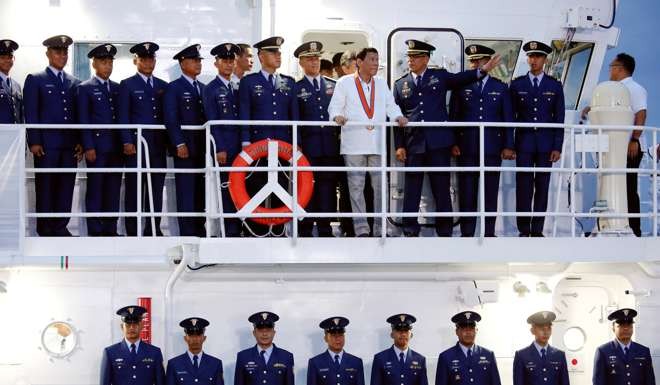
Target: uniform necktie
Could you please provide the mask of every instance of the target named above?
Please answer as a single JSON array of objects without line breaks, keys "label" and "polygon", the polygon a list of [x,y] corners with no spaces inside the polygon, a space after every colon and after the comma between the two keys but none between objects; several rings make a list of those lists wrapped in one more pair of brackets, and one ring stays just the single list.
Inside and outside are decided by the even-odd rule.
[{"label": "uniform necktie", "polygon": [[467,358],[470,359],[472,355],[472,353],[471,348],[467,350]]},{"label": "uniform necktie", "polygon": [[626,358],[628,357],[629,349],[628,347],[624,347],[624,354],[626,357]]},{"label": "uniform necktie", "polygon": [[152,80],[151,77],[148,77],[147,80],[147,85],[151,88],[153,88]]},{"label": "uniform necktie", "polygon": [[334,362],[336,367],[339,368],[340,365],[339,356],[340,355],[336,354],[334,356]]},{"label": "uniform necktie", "polygon": [[195,81],[193,81],[193,85],[197,96],[201,95],[200,94],[199,85],[198,87],[198,83],[195,79]]},{"label": "uniform necktie", "polygon": [[418,87],[419,87],[419,86],[421,82],[421,75],[418,75],[415,79],[415,86]]},{"label": "uniform necktie", "polygon": [[317,91],[321,90],[319,88],[319,84],[316,78],[313,79],[313,84],[315,91],[319,92]]},{"label": "uniform necktie", "polygon": [[545,360],[546,358],[546,350],[547,349],[543,348],[541,350],[541,356],[542,360]]},{"label": "uniform necktie", "polygon": [[136,354],[136,346],[133,342],[130,346],[130,352],[132,356],[135,356]]},{"label": "uniform necktie", "polygon": [[199,364],[198,357],[197,355],[193,355],[193,365],[195,369],[198,369],[199,368]]},{"label": "uniform necktie", "polygon": [[535,89],[538,89],[539,84],[538,83],[538,79],[539,78],[535,77],[533,79],[533,84]]},{"label": "uniform necktie", "polygon": [[271,86],[274,87],[275,87],[273,74],[269,74],[268,80]]},{"label": "uniform necktie", "polygon": [[7,90],[10,95],[12,90],[11,81],[9,77],[8,76],[6,79]]},{"label": "uniform necktie", "polygon": [[64,84],[63,72],[62,74],[61,70],[58,74],[58,77],[61,83]]},{"label": "uniform necktie", "polygon": [[109,83],[110,82],[104,81],[103,83],[103,87],[107,90],[106,91],[110,92]]},{"label": "uniform necktie", "polygon": [[265,350],[261,350],[260,355],[262,361],[265,366],[267,364],[265,359],[265,355],[266,351]]},{"label": "uniform necktie", "polygon": [[405,362],[404,359],[404,354],[405,353],[401,352],[399,354],[399,362],[401,366],[403,366]]},{"label": "uniform necktie", "polygon": [[486,80],[484,80],[486,79],[482,80],[481,85],[481,92],[483,92],[484,87],[485,89]]}]

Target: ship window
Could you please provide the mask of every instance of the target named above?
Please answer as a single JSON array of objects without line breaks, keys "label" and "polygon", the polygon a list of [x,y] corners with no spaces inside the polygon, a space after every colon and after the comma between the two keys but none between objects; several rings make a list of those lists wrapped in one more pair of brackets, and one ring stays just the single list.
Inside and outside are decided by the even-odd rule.
[{"label": "ship window", "polygon": [[[491,48],[501,55],[501,61],[499,66],[488,73],[490,75],[501,80],[507,84],[511,82],[514,73],[520,50],[522,44],[522,40],[498,40],[476,39],[466,39],[466,46],[473,44],[479,44]],[[467,59],[464,54],[465,69],[470,67]]]},{"label": "ship window", "polygon": [[[306,31],[302,37],[302,41],[320,41],[323,45],[323,52],[322,59],[331,60],[338,53],[350,50],[356,52],[364,48],[369,46],[368,36],[365,32],[359,31],[342,31],[320,30],[314,31]],[[293,61],[294,65],[290,69],[289,73],[297,78],[302,77],[303,73],[302,69],[297,65],[297,61]],[[335,79],[338,75],[333,72]]]},{"label": "ship window", "polygon": [[[89,79],[94,73],[90,60],[87,56],[88,52],[102,42],[75,42],[73,49],[73,75],[79,79],[84,80]],[[115,57],[111,79],[123,79],[133,75],[135,72],[135,67],[133,64],[133,55],[128,51],[136,43],[111,43],[117,47],[117,53]]]},{"label": "ship window", "polygon": [[561,53],[564,42],[559,40],[552,41],[553,52],[548,59],[550,67],[549,73],[559,79],[563,84],[565,99],[565,105],[567,110],[575,110],[579,103],[581,94],[593,51],[594,43],[576,42],[572,42]]}]

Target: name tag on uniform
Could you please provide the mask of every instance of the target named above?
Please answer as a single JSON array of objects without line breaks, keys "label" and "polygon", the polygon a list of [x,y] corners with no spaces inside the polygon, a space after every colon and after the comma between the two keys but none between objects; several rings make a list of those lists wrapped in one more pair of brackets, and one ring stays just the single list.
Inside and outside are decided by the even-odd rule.
[{"label": "name tag on uniform", "polygon": [[286,368],[287,366],[285,364],[281,363],[276,363],[272,366],[275,368]]},{"label": "name tag on uniform", "polygon": [[518,91],[517,93],[520,95],[526,95],[529,93],[525,91]]},{"label": "name tag on uniform", "polygon": [[123,358],[118,358],[114,360],[116,361],[114,362],[123,362]]},{"label": "name tag on uniform", "polygon": [[329,371],[329,368],[320,368],[319,370],[320,372],[324,372]]},{"label": "name tag on uniform", "polygon": [[428,85],[433,85],[439,83],[439,81],[435,76],[431,76],[429,80]]},{"label": "name tag on uniform", "polygon": [[184,94],[182,95],[186,96],[190,96],[192,94],[190,92],[186,91],[182,93]]},{"label": "name tag on uniform", "polygon": [[544,95],[554,96],[555,94],[556,93],[551,91],[547,91],[542,93]]},{"label": "name tag on uniform", "polygon": [[488,95],[497,95],[498,95],[498,96],[502,93],[494,91],[493,92],[489,92]]},{"label": "name tag on uniform", "polygon": [[144,362],[150,362],[148,363],[154,362],[154,359],[150,358],[145,358],[141,361]]},{"label": "name tag on uniform", "polygon": [[142,90],[134,90],[133,93],[138,94],[144,94],[144,91]]},{"label": "name tag on uniform", "polygon": [[346,368],[345,370],[348,372],[353,372],[357,370],[358,369],[352,368]]},{"label": "name tag on uniform", "polygon": [[179,375],[180,374],[186,374],[189,372],[185,371],[177,371],[175,372]]}]

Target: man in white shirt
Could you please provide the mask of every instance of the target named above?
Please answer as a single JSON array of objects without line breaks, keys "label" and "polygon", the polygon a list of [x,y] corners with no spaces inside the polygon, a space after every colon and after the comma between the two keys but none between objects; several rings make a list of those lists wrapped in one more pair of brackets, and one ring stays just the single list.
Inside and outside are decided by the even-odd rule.
[{"label": "man in white shirt", "polygon": [[[409,123],[395,102],[394,98],[385,80],[376,76],[379,62],[378,51],[370,46],[361,50],[357,55],[358,71],[354,74],[346,75],[339,79],[328,108],[330,119],[342,126],[340,152],[348,167],[377,167],[381,165],[381,137],[384,127],[373,124],[354,126],[345,126],[347,121],[357,121],[384,122],[387,116],[401,127]],[[348,171],[348,183],[353,213],[363,213],[367,210],[363,192],[366,175],[364,171]],[[370,173],[374,196],[374,212],[381,212],[381,171],[374,171]],[[366,217],[353,218],[356,237],[364,237],[369,235],[369,226]],[[374,220],[374,236],[380,236],[381,231],[380,220]]]},{"label": "man in white shirt", "polygon": [[[647,108],[647,91],[638,83],[634,81],[632,76],[635,69],[635,59],[631,56],[625,53],[619,53],[609,65],[610,74],[608,78],[612,81],[619,81],[628,89],[630,96],[631,107],[634,114],[633,126],[643,126],[646,124]],[[643,155],[640,143],[640,138],[642,134],[642,130],[633,130],[628,148],[627,164],[626,168],[639,168]],[[628,207],[628,213],[640,213],[640,201],[638,193],[638,173],[626,173],[627,185]],[[641,237],[641,225],[640,218],[629,218],[629,223],[632,230],[636,236]],[[591,109],[587,106],[582,112],[583,120]]]}]

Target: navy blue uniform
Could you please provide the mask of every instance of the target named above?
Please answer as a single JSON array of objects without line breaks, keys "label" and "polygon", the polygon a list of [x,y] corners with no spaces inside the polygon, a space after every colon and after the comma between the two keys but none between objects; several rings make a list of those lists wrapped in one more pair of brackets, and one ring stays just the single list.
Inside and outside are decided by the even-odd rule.
[{"label": "navy blue uniform", "polygon": [[656,382],[649,348],[635,342],[631,342],[629,350],[626,355],[616,340],[600,345],[596,351],[594,360],[593,379],[593,385],[626,385],[630,384],[641,385],[654,385]]},{"label": "navy blue uniform", "polygon": [[[291,77],[281,74],[274,74],[274,85],[268,82],[261,72],[246,75],[241,80],[239,90],[239,116],[241,120],[299,120],[298,106],[295,94],[295,81]],[[264,139],[278,139],[292,144],[291,126],[241,126],[241,141],[246,142],[254,142]]]},{"label": "navy blue uniform", "polygon": [[[478,80],[478,72],[475,70],[452,74],[443,69],[434,69],[426,68],[419,85],[416,85],[411,72],[396,81],[393,92],[395,100],[406,117],[412,122],[442,122],[448,119],[446,100],[446,91],[461,87]],[[455,143],[454,131],[449,127],[408,127],[401,129],[394,128],[395,149],[405,148],[407,153],[406,166],[416,167],[425,166],[448,167],[450,163],[450,149]],[[428,174],[437,212],[452,212],[450,193],[450,172],[434,172]],[[418,212],[424,176],[422,172],[405,172],[403,212]],[[436,233],[440,236],[452,236],[452,218],[436,218]],[[420,228],[417,218],[403,218],[404,232],[417,235]]]},{"label": "navy blue uniform", "polygon": [[[70,75],[63,72],[63,82],[59,79],[51,69],[47,69],[41,72],[28,75],[24,87],[24,98],[25,120],[27,124],[76,124],[75,101],[75,89],[81,81]],[[42,145],[45,154],[34,158],[34,164],[36,168],[71,168],[76,167],[75,146],[80,143],[79,131],[67,129],[28,129],[27,134],[28,145]],[[71,212],[73,192],[75,184],[76,173],[35,173],[36,210],[38,213]],[[70,235],[67,229],[69,218],[37,218],[37,233],[41,236],[63,236]]]},{"label": "navy blue uniform", "polygon": [[[239,90],[239,119],[244,120],[299,120],[299,111],[295,93],[295,80],[287,75],[279,74],[273,74],[273,83],[269,82],[261,71],[256,73],[248,74],[241,79]],[[292,131],[290,126],[264,126],[246,125],[241,127],[241,142],[254,142],[264,139],[275,139],[284,141],[292,144]],[[253,196],[264,186],[267,180],[267,172],[254,172],[247,182],[248,193]],[[269,231],[265,226],[253,223],[249,225],[259,234],[264,234]],[[286,190],[289,182],[282,173],[278,173],[278,181]],[[281,204],[280,200],[272,197],[271,204],[274,208]],[[282,225],[273,227],[273,233],[282,233]],[[298,130],[298,141],[300,144],[300,130]]]},{"label": "navy blue uniform", "polygon": [[[188,80],[182,76],[169,83],[164,100],[165,122],[170,142],[172,146],[171,151],[174,155],[174,164],[176,168],[205,168],[205,150],[204,131],[181,130],[181,125],[203,125],[206,120],[202,99],[204,91],[204,85],[199,81],[199,93]],[[205,207],[205,191],[204,174],[183,174],[179,173],[175,175],[176,187],[177,208],[178,212],[203,212]],[[179,225],[179,235],[184,236],[205,236],[204,218],[191,218],[181,217],[178,219]],[[187,144],[189,156],[185,160],[176,156],[176,147],[182,144]]]},{"label": "navy blue uniform", "polygon": [[391,347],[375,355],[373,360],[370,385],[428,385],[428,381],[427,374],[425,357],[420,354],[409,349],[405,358],[404,366],[401,365],[394,349]]},{"label": "navy blue uniform", "polygon": [[520,350],[515,353],[513,365],[513,385],[569,385],[569,380],[566,357],[564,352],[548,345],[545,359],[542,358],[534,344]]},{"label": "navy blue uniform", "polygon": [[141,341],[134,357],[130,351],[124,339],[118,343],[105,348],[103,354],[101,365],[100,385],[165,385],[165,379],[162,354],[159,348]]},{"label": "navy blue uniform", "polygon": [[224,385],[222,360],[204,353],[202,354],[199,363],[199,367],[195,368],[187,352],[169,360],[167,365],[166,380],[166,385]]},{"label": "navy blue uniform", "polygon": [[[167,86],[167,82],[152,76],[152,86],[148,85],[142,77],[137,74],[121,81],[119,87],[119,100],[118,119],[120,124],[136,124],[163,125],[163,99]],[[167,135],[165,130],[142,130],[142,136],[146,140],[149,152],[149,162],[151,168],[166,168],[167,142]],[[125,197],[124,204],[126,212],[135,212],[137,208],[137,173],[125,173]],[[153,198],[153,212],[162,212],[162,202],[165,173],[155,173],[151,175]],[[138,145],[137,130],[121,130],[121,145],[128,144]],[[133,236],[137,235],[137,222],[135,217],[125,217],[126,235]],[[146,176],[144,175],[142,185],[142,210],[146,212],[149,208],[148,192]],[[126,168],[137,168],[137,155],[124,156],[124,164]],[[144,235],[153,235],[149,220],[144,228]],[[156,216],[155,221],[157,234],[161,236],[160,224],[161,218]],[[146,158],[143,152],[142,167],[146,167]]]},{"label": "navy blue uniform", "polygon": [[260,355],[256,346],[244,350],[238,353],[237,357],[235,370],[234,385],[294,385],[294,371],[293,373],[294,359],[293,354],[274,345],[268,363],[264,363]]},{"label": "navy blue uniform", "polygon": [[[81,83],[77,89],[77,103],[78,123],[83,124],[116,124],[117,118],[118,84],[109,80],[109,90],[107,85],[103,85],[98,78],[94,77]],[[87,180],[85,202],[87,212],[118,212],[121,183],[121,173],[99,173],[87,172]],[[114,168],[121,167],[121,147],[119,141],[120,134],[118,130],[104,129],[84,129],[81,134],[84,151],[95,150],[96,158],[94,162],[86,161],[87,168]],[[88,236],[112,236],[117,234],[117,218],[97,218],[89,217],[87,221]]]},{"label": "navy blue uniform", "polygon": [[[514,117],[515,122],[564,123],[565,108],[563,91],[561,83],[546,73],[536,88],[527,74],[513,80],[510,87]],[[563,128],[535,128],[517,128],[515,132],[516,162],[517,166],[526,167],[551,167],[553,163],[549,160],[551,151],[562,151],[564,132]],[[533,173],[517,172],[516,177],[516,211],[521,212],[543,212],[547,211],[548,190],[550,179],[550,173]],[[542,234],[545,217],[518,217],[517,222],[520,235]]]},{"label": "navy blue uniform", "polygon": [[[339,154],[339,127],[333,126],[300,126],[299,130],[301,139],[299,143],[303,152],[313,166],[342,166],[342,161]],[[307,77],[303,77],[296,85],[295,93],[298,99],[300,120],[307,121],[328,121],[327,107],[334,92],[335,81],[321,76],[317,89]],[[337,172],[314,172],[314,193],[307,210],[311,212],[322,212],[327,213],[336,211],[336,204]],[[308,237],[312,235],[313,225],[316,220],[318,236],[332,236],[331,218],[305,218],[300,227],[300,236]]]},{"label": "navy blue uniform", "polygon": [[24,119],[23,110],[23,96],[20,84],[12,78],[9,78],[10,85],[3,81],[0,87],[0,124],[8,124],[23,123]]},{"label": "navy blue uniform", "polygon": [[[204,103],[207,120],[238,120],[238,90],[233,88],[230,82],[225,83],[217,77],[207,85],[204,95]],[[211,127],[211,133],[217,146],[216,153],[223,152],[227,152],[227,163],[220,166],[227,166],[232,164],[235,158],[241,150],[240,128],[235,125],[217,125]],[[240,236],[241,226],[240,220],[236,218],[225,219],[225,236],[234,237]],[[221,197],[223,204],[223,209],[225,213],[236,213],[236,208],[231,198],[228,188],[222,188]],[[220,177],[223,184],[228,184],[228,172],[221,172]]]},{"label": "navy blue uniform", "polygon": [[[488,77],[482,88],[483,80],[453,92],[450,101],[450,121],[479,122],[509,122],[513,120],[510,96],[507,85],[496,78]],[[501,166],[501,153],[504,148],[514,150],[513,128],[497,127],[485,127],[484,134],[484,158],[486,166],[497,167]],[[479,144],[479,127],[457,127],[455,131],[456,143],[460,150],[461,154],[458,158],[458,166],[478,166],[480,153]],[[477,211],[479,172],[460,172],[458,176],[459,180],[459,200],[460,210],[464,212],[472,212]],[[485,211],[497,211],[499,184],[499,172],[485,172]],[[461,217],[461,235],[470,237],[475,235],[476,217]],[[485,225],[485,236],[494,236],[496,217],[487,217]]]},{"label": "navy blue uniform", "polygon": [[345,352],[342,355],[339,366],[335,364],[333,358],[327,350],[309,360],[307,372],[307,385],[365,385],[363,363],[360,358]]},{"label": "navy blue uniform", "polygon": [[495,356],[493,352],[475,344],[472,348],[472,355],[468,360],[458,343],[454,346],[446,350],[439,355],[435,380],[435,385],[465,384],[484,385],[501,385],[500,378]]}]

